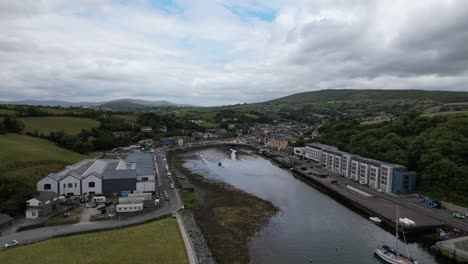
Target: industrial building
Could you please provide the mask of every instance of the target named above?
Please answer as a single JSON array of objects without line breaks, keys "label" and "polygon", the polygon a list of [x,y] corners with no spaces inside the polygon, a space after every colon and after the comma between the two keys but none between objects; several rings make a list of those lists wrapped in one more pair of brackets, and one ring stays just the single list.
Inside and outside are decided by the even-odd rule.
[{"label": "industrial building", "polygon": [[64,170],[57,173],[51,173],[37,182],[37,191],[54,192],[61,195],[74,196],[101,194],[111,194],[118,193],[125,190],[129,191],[154,192],[155,186],[156,172],[152,154],[147,153],[131,153],[126,156],[113,159],[89,159],[83,160],[71,166],[67,166]]},{"label": "industrial building", "polygon": [[310,160],[331,172],[359,182],[368,185],[373,188],[381,190],[388,193],[392,193],[400,195],[406,195],[414,192],[416,183],[416,174],[408,172],[407,168],[401,165],[392,164],[351,154],[340,150],[336,147],[318,143],[312,143],[303,148],[294,148],[295,155]]}]

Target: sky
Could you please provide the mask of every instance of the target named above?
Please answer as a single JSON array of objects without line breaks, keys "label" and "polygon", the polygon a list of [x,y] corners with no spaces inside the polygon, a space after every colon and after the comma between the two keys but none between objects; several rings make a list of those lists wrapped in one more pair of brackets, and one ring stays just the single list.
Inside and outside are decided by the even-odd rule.
[{"label": "sky", "polygon": [[135,0],[0,0],[0,100],[27,100],[103,101],[122,98],[134,98],[150,100],[167,100],[177,103],[201,105],[218,105],[264,101],[300,92],[327,89],[414,89],[468,91],[468,0],[429,0],[419,1],[397,0],[283,0]]}]

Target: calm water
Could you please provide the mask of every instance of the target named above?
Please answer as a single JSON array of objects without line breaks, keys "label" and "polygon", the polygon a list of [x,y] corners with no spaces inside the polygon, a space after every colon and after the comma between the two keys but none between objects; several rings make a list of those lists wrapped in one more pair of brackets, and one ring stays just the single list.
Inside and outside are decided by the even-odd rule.
[{"label": "calm water", "polygon": [[[364,216],[360,215],[335,201],[331,198],[297,179],[287,170],[279,168],[264,158],[254,155],[241,155],[236,157],[235,153],[228,153],[214,148],[196,152],[197,158],[186,160],[184,166],[209,178],[225,182],[273,203],[280,208],[280,213],[272,218],[267,225],[252,240],[250,244],[251,263],[384,263],[373,257],[373,250],[382,243],[395,245],[394,238],[391,233],[372,223]],[[429,248],[430,244],[408,243],[410,255],[421,263],[452,263],[444,259],[435,259]],[[404,244],[399,243],[400,249],[404,249]],[[217,165],[221,160],[222,166]]]}]

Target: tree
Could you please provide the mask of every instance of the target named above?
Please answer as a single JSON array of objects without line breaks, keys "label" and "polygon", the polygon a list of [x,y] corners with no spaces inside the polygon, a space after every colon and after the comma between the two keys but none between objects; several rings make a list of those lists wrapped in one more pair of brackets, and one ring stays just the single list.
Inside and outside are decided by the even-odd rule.
[{"label": "tree", "polygon": [[4,118],[3,123],[4,129],[8,132],[16,133],[20,133],[24,128],[24,123],[17,118],[16,116],[8,115]]}]

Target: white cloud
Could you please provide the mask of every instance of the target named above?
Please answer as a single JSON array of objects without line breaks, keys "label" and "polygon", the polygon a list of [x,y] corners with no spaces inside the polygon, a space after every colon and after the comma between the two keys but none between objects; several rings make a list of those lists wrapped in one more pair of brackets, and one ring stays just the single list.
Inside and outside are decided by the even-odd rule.
[{"label": "white cloud", "polygon": [[[390,1],[301,1],[223,1],[175,1],[172,6],[157,9],[145,0],[133,1],[67,1],[63,0],[27,1],[3,0],[0,6],[0,99],[52,99],[76,101],[94,101],[127,97],[147,99],[167,99],[175,102],[208,105],[261,101],[298,92],[330,88],[423,89],[468,90],[468,45],[468,5],[464,0]],[[224,7],[235,5],[236,13]],[[277,16],[269,23],[272,14]]]}]

